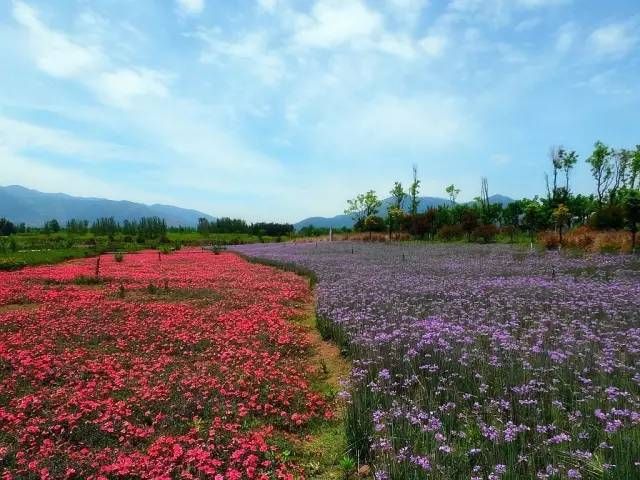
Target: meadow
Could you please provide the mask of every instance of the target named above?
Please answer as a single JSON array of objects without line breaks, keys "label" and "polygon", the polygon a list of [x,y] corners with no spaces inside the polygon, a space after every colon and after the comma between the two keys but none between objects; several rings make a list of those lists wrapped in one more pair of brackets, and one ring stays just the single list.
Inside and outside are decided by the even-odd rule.
[{"label": "meadow", "polygon": [[308,281],[297,275],[250,263],[233,254],[184,249],[168,254],[152,251],[121,255],[109,255],[0,273],[0,472],[3,478],[49,478],[246,479],[299,479],[308,468],[301,464],[301,454],[318,471],[322,460],[312,457],[313,453],[325,454],[321,447],[305,452],[306,435],[327,432],[321,427],[332,422],[334,407],[323,369],[315,361],[313,337],[299,319],[306,318],[312,298]]},{"label": "meadow", "polygon": [[318,327],[325,338],[333,339],[353,361],[353,369],[341,395],[346,403],[345,426],[349,450],[358,463],[372,465],[376,480],[427,479],[640,479],[640,263],[635,256],[547,252],[501,245],[327,243],[249,245],[234,247],[245,255],[312,272],[317,282]]},{"label": "meadow", "polygon": [[212,233],[204,235],[194,231],[168,231],[163,237],[147,238],[138,238],[120,233],[110,235],[87,233],[80,234],[63,231],[56,233],[45,233],[41,231],[15,234],[9,237],[0,237],[0,271],[16,270],[31,265],[41,265],[57,263],[65,260],[95,256],[107,252],[133,252],[146,249],[177,250],[184,246],[223,245],[282,241],[279,237],[261,236],[244,233]]}]

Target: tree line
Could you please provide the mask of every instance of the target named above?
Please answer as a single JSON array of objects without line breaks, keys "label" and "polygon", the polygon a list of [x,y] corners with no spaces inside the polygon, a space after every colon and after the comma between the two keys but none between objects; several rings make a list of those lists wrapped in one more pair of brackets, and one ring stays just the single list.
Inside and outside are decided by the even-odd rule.
[{"label": "tree line", "polygon": [[373,189],[348,200],[345,214],[352,215],[355,230],[371,232],[407,233],[414,236],[432,238],[436,235],[445,240],[459,237],[490,241],[501,231],[513,236],[519,232],[526,232],[533,238],[538,231],[552,229],[559,233],[561,241],[564,230],[580,225],[588,225],[595,229],[627,229],[631,232],[633,249],[636,243],[636,235],[640,221],[640,144],[633,150],[612,148],[599,141],[594,144],[592,154],[584,160],[594,179],[594,193],[587,195],[573,192],[571,188],[571,175],[579,160],[578,154],[561,146],[549,149],[550,172],[545,173],[546,194],[532,198],[521,198],[505,205],[490,202],[488,179],[481,178],[480,194],[471,202],[460,204],[456,201],[461,190],[452,184],[444,188],[449,200],[445,204],[419,211],[421,183],[417,174],[417,166],[413,167],[412,180],[407,189],[397,180],[390,191],[390,202],[385,212],[381,212],[382,202]]},{"label": "tree line", "polygon": [[260,222],[249,224],[245,221],[241,219],[234,219],[226,217],[222,217],[211,221],[205,218],[199,218],[198,222],[197,231],[204,235],[215,233],[226,233],[249,234],[259,236],[271,236],[276,237],[292,235],[294,231],[293,225],[286,223]]},{"label": "tree line", "polygon": [[156,216],[150,217],[142,217],[137,220],[125,220],[122,222],[117,221],[114,217],[102,217],[95,219],[91,224],[88,220],[82,219],[71,219],[67,221],[64,227],[55,219],[45,221],[42,228],[27,228],[23,222],[17,226],[10,221],[4,218],[0,218],[0,235],[10,235],[16,233],[25,233],[28,231],[39,231],[46,234],[55,233],[66,231],[67,233],[79,235],[90,233],[97,235],[106,235],[111,236],[119,233],[146,239],[157,238],[165,236],[168,230],[166,223],[164,219]]}]

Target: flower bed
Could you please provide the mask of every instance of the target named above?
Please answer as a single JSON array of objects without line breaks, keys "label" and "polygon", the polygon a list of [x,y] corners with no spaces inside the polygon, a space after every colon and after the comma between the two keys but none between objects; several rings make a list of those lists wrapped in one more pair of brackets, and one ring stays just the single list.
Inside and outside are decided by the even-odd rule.
[{"label": "flower bed", "polygon": [[640,264],[630,256],[599,255],[578,257],[523,251],[505,245],[363,244],[338,242],[313,244],[257,245],[238,247],[243,254],[299,264],[317,274],[319,326],[326,336],[336,339],[355,360],[351,381],[344,394],[348,401],[346,428],[353,454],[374,464],[377,479],[581,479],[640,479]]},{"label": "flower bed", "polygon": [[0,274],[0,470],[6,478],[174,478],[255,479],[292,478],[300,472],[276,446],[276,439],[330,414],[324,399],[310,388],[308,356],[309,342],[303,329],[288,321],[310,297],[308,282],[294,274],[250,264],[230,252],[218,255],[188,250],[160,256],[155,252],[126,255],[121,263],[108,254],[101,257],[97,280],[95,258]]}]

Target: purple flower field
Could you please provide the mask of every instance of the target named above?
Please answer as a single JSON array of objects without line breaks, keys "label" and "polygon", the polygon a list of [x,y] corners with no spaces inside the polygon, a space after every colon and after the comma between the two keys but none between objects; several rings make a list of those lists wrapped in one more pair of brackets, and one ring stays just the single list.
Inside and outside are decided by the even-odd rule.
[{"label": "purple flower field", "polygon": [[372,465],[377,479],[640,479],[640,263],[630,256],[600,256],[574,257],[552,253],[530,252],[505,245],[373,244],[336,242],[330,243],[248,245],[234,248],[246,255],[293,263],[310,269],[317,275],[318,325],[324,336],[334,338],[353,359],[354,368],[343,396],[347,399],[346,430],[352,452]]}]

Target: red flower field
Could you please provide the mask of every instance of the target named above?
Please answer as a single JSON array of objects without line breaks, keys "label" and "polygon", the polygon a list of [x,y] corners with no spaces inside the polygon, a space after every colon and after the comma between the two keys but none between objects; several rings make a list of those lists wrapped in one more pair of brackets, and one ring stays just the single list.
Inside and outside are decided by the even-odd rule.
[{"label": "red flower field", "polygon": [[296,275],[249,263],[229,252],[220,255],[192,250],[159,256],[157,251],[126,255],[121,263],[107,254],[100,259],[99,280],[95,280],[96,258],[0,274],[0,470],[5,478],[175,478],[254,479],[293,478],[299,473],[274,446],[274,437],[331,414],[322,397],[310,389],[310,369],[305,357],[310,346],[304,330],[289,320],[311,296],[307,282]]}]

